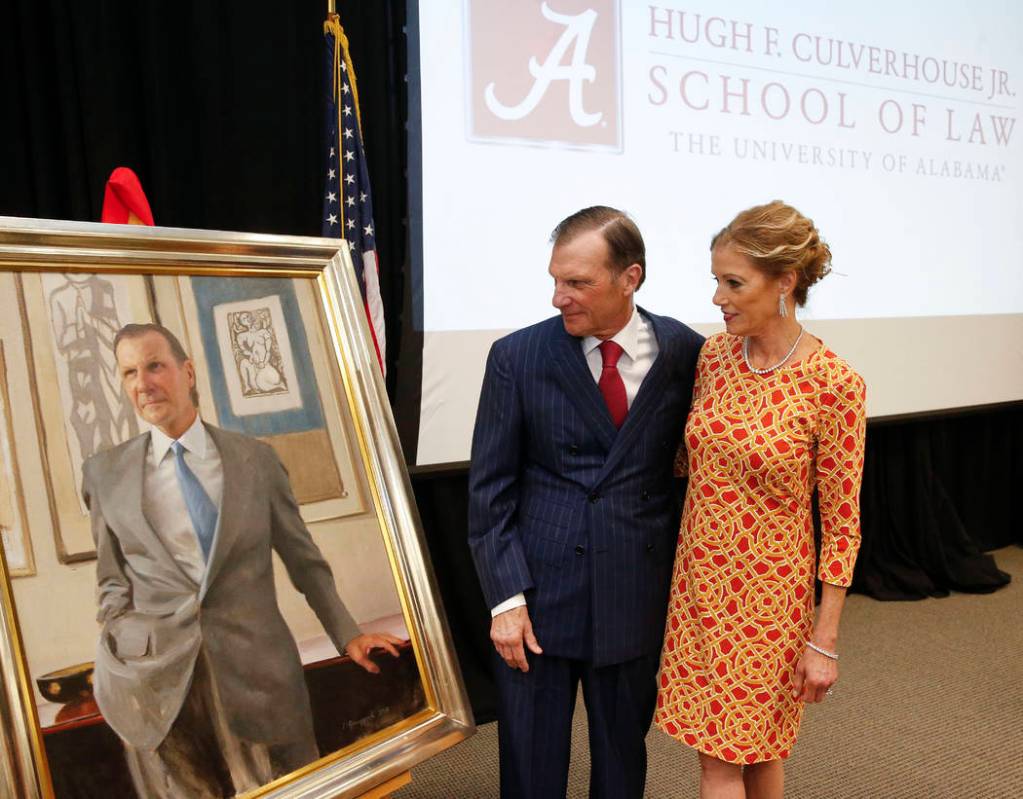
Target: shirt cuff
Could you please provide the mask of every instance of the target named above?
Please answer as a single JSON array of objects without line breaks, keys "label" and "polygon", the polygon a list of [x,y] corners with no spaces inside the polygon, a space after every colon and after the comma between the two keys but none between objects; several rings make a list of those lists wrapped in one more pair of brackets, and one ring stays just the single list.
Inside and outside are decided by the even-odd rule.
[{"label": "shirt cuff", "polygon": [[500,603],[491,610],[492,619],[500,614],[518,607],[526,605],[524,593],[519,593],[507,599]]}]

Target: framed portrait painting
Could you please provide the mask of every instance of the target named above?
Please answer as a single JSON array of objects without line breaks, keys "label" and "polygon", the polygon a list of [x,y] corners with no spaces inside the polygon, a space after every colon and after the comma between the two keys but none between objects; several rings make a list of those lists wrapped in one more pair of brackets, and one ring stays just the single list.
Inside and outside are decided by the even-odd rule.
[{"label": "framed portrait painting", "polygon": [[[0,492],[2,617],[0,621],[0,794],[21,799],[152,795],[149,785],[193,778],[217,781],[219,794],[311,799],[360,796],[473,733],[473,723],[419,525],[400,448],[345,241],[0,218]],[[176,744],[205,734],[215,745],[179,751]],[[168,766],[168,750],[185,759],[181,768]],[[188,796],[185,782],[170,791]]]}]

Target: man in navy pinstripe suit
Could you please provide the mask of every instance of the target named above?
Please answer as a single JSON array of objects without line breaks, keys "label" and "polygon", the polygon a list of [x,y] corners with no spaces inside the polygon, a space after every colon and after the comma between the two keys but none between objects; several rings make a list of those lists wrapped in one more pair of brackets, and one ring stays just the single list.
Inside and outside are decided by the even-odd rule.
[{"label": "man in navy pinstripe suit", "polygon": [[701,336],[680,323],[635,307],[634,294],[645,278],[645,248],[638,228],[623,212],[598,205],[573,214],[555,228],[549,271],[555,282],[553,303],[561,314],[496,341],[489,355],[474,432],[470,478],[469,541],[485,597],[493,612],[491,635],[496,651],[502,798],[564,797],[566,793],[572,718],[578,686],[581,682],[588,716],[591,762],[590,796],[596,799],[637,799],[643,795],[646,767],[645,737],[652,718],[656,693],[655,681],[682,498],[673,476],[673,464],[689,408]]}]

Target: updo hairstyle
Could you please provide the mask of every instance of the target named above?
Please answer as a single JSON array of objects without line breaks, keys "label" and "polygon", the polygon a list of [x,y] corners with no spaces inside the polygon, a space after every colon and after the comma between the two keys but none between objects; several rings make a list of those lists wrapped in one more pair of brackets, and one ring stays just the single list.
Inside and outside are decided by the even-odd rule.
[{"label": "updo hairstyle", "polygon": [[756,206],[741,212],[711,240],[711,249],[728,246],[749,258],[754,265],[771,277],[778,277],[787,272],[795,272],[797,279],[792,295],[799,306],[805,305],[808,288],[830,273],[831,252],[811,220],[789,205],[777,200],[764,205]]}]

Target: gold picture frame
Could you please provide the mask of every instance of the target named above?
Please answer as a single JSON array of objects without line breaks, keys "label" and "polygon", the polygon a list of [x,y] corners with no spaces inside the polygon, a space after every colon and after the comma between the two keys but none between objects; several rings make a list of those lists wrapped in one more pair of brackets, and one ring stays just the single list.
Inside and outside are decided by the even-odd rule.
[{"label": "gold picture frame", "polygon": [[[14,280],[37,275],[133,275],[145,277],[155,318],[171,317],[168,287],[186,277],[213,278],[260,298],[286,280],[313,299],[317,318],[309,319],[310,302],[303,303],[302,329],[322,331],[326,363],[316,365],[314,379],[333,453],[343,462],[342,439],[354,465],[344,479],[344,500],[355,502],[303,518],[339,581],[343,600],[365,632],[387,629],[373,624],[394,624],[408,640],[392,673],[404,705],[390,698],[356,708],[345,680],[372,679],[310,633],[316,621],[282,592],[279,607],[302,654],[322,758],[244,795],[277,799],[358,797],[472,734],[473,721],[420,528],[409,481],[346,243],[340,240],[22,219],[0,217],[0,279]],[[14,430],[18,454],[27,454],[16,477],[35,556],[35,574],[15,580],[0,556],[0,795],[29,799],[62,799],[58,786],[67,763],[54,757],[54,743],[73,725],[107,729],[103,720],[85,710],[54,720],[43,691],[58,684],[71,650],[78,658],[87,635],[95,637],[99,627],[78,617],[95,611],[83,597],[95,589],[95,561],[66,562],[52,536],[57,522],[46,447],[30,446],[47,435],[27,388],[4,406],[18,420]],[[8,380],[27,383],[34,373],[31,334],[16,292],[0,292],[0,339],[4,339]],[[296,353],[298,332],[275,301],[266,304],[289,328]],[[20,347],[8,342],[5,332],[16,338],[19,324],[23,340]],[[321,726],[337,744],[322,744]],[[278,591],[288,583],[278,568]],[[382,668],[391,656],[373,655]],[[323,702],[312,686],[326,686]],[[185,335],[186,346],[197,344],[195,335]],[[52,638],[64,647],[48,647]]]}]

